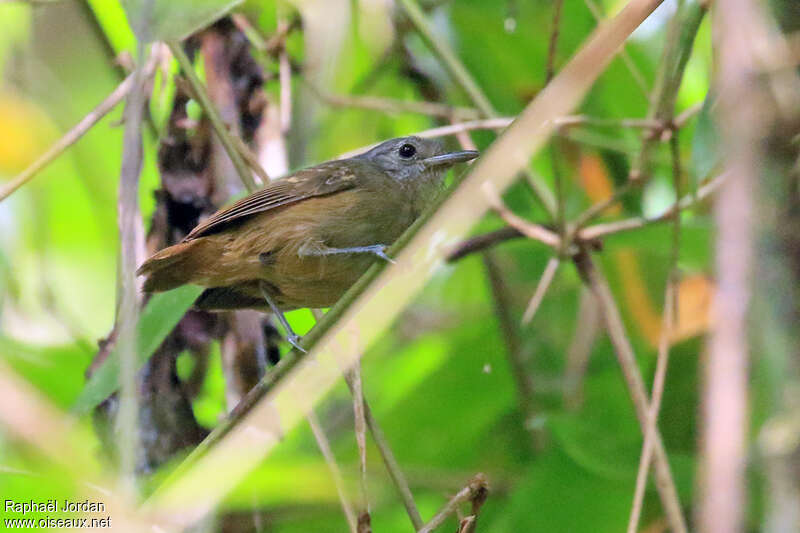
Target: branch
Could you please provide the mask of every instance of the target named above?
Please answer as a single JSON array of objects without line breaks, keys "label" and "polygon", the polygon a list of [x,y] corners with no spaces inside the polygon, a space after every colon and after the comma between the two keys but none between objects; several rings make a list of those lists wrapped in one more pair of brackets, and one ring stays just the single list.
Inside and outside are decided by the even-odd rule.
[{"label": "branch", "polygon": [[443,507],[423,528],[418,530],[418,533],[431,533],[447,519],[451,515],[455,513],[460,505],[468,501],[472,503],[472,516],[476,515],[488,496],[488,484],[483,474],[477,474],[471,481],[452,498],[446,503]]},{"label": "branch", "polygon": [[[42,155],[18,175],[0,188],[0,203],[22,186],[32,179],[39,172],[60,155],[69,147],[77,141],[90,129],[113,109],[121,100],[127,96],[133,86],[134,74],[132,73],[125,78],[103,101],[67,132]],[[144,77],[149,78],[155,70],[156,61],[150,60],[145,68]]]},{"label": "branch", "polygon": [[631,169],[629,176],[629,180],[641,180],[650,176],[651,154],[655,141],[668,140],[661,133],[669,133],[674,126],[673,121],[677,96],[686,66],[692,51],[694,40],[707,9],[703,3],[693,0],[682,0],[678,5],[678,9],[670,22],[662,58],[656,78],[648,118],[671,126],[664,132],[654,130],[644,133],[641,150]]},{"label": "branch", "polygon": [[699,188],[696,193],[686,195],[674,204],[661,215],[654,217],[636,217],[605,223],[590,226],[578,231],[578,239],[584,241],[591,241],[622,232],[637,229],[649,225],[674,219],[681,211],[695,207],[714,193],[727,180],[727,172],[715,177]]},{"label": "branch", "polygon": [[392,114],[403,113],[415,113],[434,117],[464,119],[477,119],[481,114],[475,109],[455,107],[434,102],[400,100],[370,96],[352,96],[327,93],[309,82],[305,84],[310,88],[312,93],[325,103],[331,106],[342,107],[352,107],[378,111]]},{"label": "branch", "polygon": [[523,315],[522,324],[526,325],[529,324],[539,307],[549,287],[560,264],[560,260],[556,257],[551,257],[548,262],[531,299]]},{"label": "branch", "polygon": [[347,497],[342,476],[326,435],[313,410],[311,410],[307,415],[308,422],[317,443],[330,470],[340,501],[341,505],[350,529],[351,533],[358,533],[358,528],[357,519]]},{"label": "branch", "polygon": [[[575,264],[585,283],[590,289],[599,303],[602,316],[620,366],[643,433],[646,434],[649,420],[649,403],[646,391],[631,344],[628,338],[620,315],[606,280],[596,267],[590,255],[584,251],[574,257]],[[658,430],[654,428],[653,433],[654,462],[657,486],[668,522],[673,532],[686,533],[687,529],[677,492],[662,439]]]},{"label": "branch", "polygon": [[[415,530],[419,531],[423,524],[419,511],[415,503],[407,481],[392,451],[380,426],[373,416],[365,398],[363,398],[363,409],[364,419],[383,460],[392,481],[396,488]],[[345,380],[352,394],[356,397],[355,383],[349,375],[345,373]]]}]

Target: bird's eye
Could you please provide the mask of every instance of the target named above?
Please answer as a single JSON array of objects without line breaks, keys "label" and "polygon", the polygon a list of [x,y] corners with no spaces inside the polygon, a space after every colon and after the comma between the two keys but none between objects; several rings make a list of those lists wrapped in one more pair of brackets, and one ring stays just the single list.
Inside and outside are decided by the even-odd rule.
[{"label": "bird's eye", "polygon": [[407,159],[413,157],[416,153],[416,148],[411,144],[404,144],[399,148],[399,152],[400,157]]}]

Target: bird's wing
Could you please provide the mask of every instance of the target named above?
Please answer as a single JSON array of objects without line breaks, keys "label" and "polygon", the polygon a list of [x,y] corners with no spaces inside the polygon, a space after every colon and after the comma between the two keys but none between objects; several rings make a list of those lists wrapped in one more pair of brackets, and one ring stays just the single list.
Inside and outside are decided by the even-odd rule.
[{"label": "bird's wing", "polygon": [[301,201],[310,198],[328,195],[355,187],[357,183],[359,162],[333,161],[299,171],[287,177],[270,183],[264,188],[249,195],[230,206],[215,213],[192,230],[183,240],[187,241],[219,232],[233,222],[240,222],[247,217]]}]

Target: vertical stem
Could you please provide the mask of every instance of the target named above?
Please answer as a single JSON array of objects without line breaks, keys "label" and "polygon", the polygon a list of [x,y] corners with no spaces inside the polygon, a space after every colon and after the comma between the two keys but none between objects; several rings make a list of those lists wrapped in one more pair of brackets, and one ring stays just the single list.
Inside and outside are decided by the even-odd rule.
[{"label": "vertical stem", "polygon": [[120,468],[126,489],[133,491],[135,487],[136,456],[139,448],[137,382],[137,352],[136,325],[139,313],[139,298],[135,272],[141,254],[137,254],[143,243],[143,232],[138,203],[139,178],[142,167],[142,143],[141,126],[145,103],[144,86],[145,81],[144,68],[146,49],[140,38],[137,48],[137,65],[133,75],[132,89],[128,94],[124,115],[125,125],[118,197],[118,225],[120,236],[118,279],[118,303],[117,316],[121,390],[116,423],[117,427]]}]

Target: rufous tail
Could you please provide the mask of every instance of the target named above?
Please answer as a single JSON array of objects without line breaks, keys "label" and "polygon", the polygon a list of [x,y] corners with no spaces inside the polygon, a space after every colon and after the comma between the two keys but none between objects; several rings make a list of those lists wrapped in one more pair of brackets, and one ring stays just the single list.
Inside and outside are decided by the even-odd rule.
[{"label": "rufous tail", "polygon": [[170,290],[182,285],[192,282],[197,272],[203,269],[206,258],[202,252],[207,248],[205,240],[201,238],[177,244],[161,250],[145,261],[136,272],[137,276],[147,276],[142,289],[146,292],[160,292]]}]

